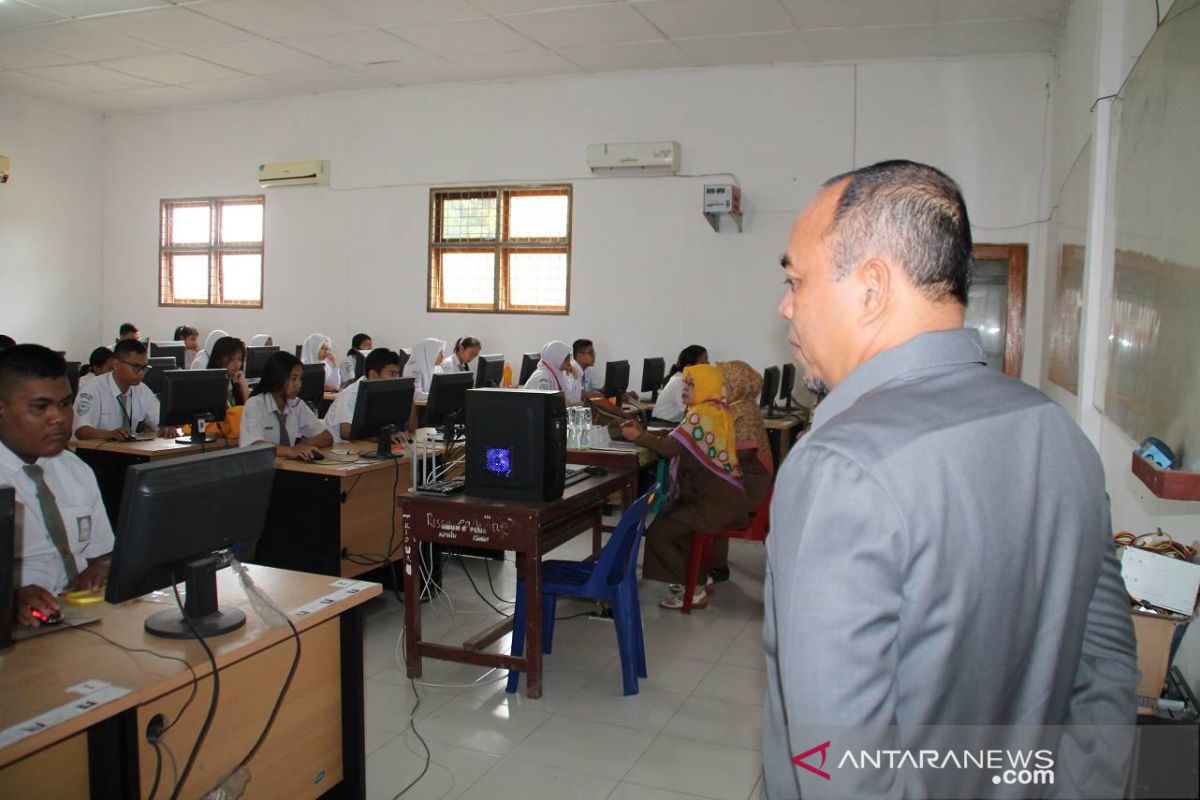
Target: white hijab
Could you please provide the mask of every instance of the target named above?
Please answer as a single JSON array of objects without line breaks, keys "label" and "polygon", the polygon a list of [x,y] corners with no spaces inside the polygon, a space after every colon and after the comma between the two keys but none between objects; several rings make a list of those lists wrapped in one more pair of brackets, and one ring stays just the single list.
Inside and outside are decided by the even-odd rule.
[{"label": "white hijab", "polygon": [[315,333],[306,338],[302,347],[301,360],[303,364],[323,364],[327,362],[319,356],[320,351],[323,344],[329,347],[332,352],[332,343],[329,337],[319,333]]},{"label": "white hijab", "polygon": [[561,341],[555,340],[547,343],[542,349],[538,368],[549,373],[556,383],[559,389],[568,394],[570,393],[572,377],[562,372],[562,364],[572,353],[570,346]]},{"label": "white hijab", "polygon": [[205,340],[203,349],[206,354],[211,354],[213,348],[218,340],[229,335],[226,331],[218,329],[213,329],[208,335]]},{"label": "white hijab", "polygon": [[432,338],[428,338],[420,341],[413,346],[411,356],[405,366],[402,377],[413,377],[415,381],[415,391],[428,393],[433,376],[437,371],[436,357],[447,347],[445,341]]},{"label": "white hijab", "polygon": [[268,340],[272,337],[267,334],[256,334],[251,338],[250,346],[267,346]]},{"label": "white hijab", "polygon": [[220,339],[229,335],[226,331],[215,329],[209,333],[205,340],[203,349],[195,354],[190,363],[187,369],[194,369],[198,370],[207,368],[211,352],[216,342]]}]

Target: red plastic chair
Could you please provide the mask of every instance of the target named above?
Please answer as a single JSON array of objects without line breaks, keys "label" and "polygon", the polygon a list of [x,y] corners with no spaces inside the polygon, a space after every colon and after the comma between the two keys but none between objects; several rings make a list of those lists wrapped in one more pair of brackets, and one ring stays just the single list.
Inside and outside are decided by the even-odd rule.
[{"label": "red plastic chair", "polygon": [[735,529],[712,533],[693,532],[687,582],[684,590],[682,612],[690,615],[699,575],[707,575],[712,566],[715,541],[717,537],[758,541],[765,541],[769,528],[769,510],[773,492],[773,486],[756,509],[751,512],[748,526],[743,529]]}]

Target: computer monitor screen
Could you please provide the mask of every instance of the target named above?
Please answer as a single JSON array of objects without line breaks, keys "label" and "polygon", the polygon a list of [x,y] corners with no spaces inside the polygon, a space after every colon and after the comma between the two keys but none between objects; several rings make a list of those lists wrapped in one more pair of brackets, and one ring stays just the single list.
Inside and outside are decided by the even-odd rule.
[{"label": "computer monitor screen", "polygon": [[81,362],[67,361],[67,375],[73,396],[78,393],[78,386],[80,378],[80,374]]},{"label": "computer monitor screen", "polygon": [[14,612],[13,606],[15,577],[13,568],[15,556],[15,490],[11,487],[0,487],[0,649],[10,645]]},{"label": "computer monitor screen", "polygon": [[780,370],[778,366],[772,366],[765,369],[759,405],[763,407],[771,407],[777,394],[781,379],[780,374]]},{"label": "computer monitor screen", "polygon": [[160,395],[164,389],[166,371],[180,369],[173,357],[156,357],[148,359],[147,368],[144,373],[143,382],[154,394]]},{"label": "computer monitor screen", "polygon": [[130,466],[127,470],[105,598],[109,603],[119,603],[187,580],[185,609],[190,625],[176,607],[147,616],[144,627],[148,633],[173,638],[193,638],[193,626],[201,636],[212,636],[239,628],[246,618],[238,609],[220,609],[217,603],[216,580],[217,558],[214,553],[239,544],[252,548],[263,531],[275,472],[275,446],[261,443],[254,446]]},{"label": "computer monitor screen", "polygon": [[500,387],[503,381],[504,365],[504,356],[500,354],[482,354],[477,357],[475,388],[493,388]]},{"label": "computer monitor screen", "polygon": [[782,367],[779,395],[779,399],[784,402],[787,407],[791,407],[793,400],[793,394],[795,385],[796,371],[796,367],[794,363],[789,363]]},{"label": "computer monitor screen", "polygon": [[245,377],[249,379],[261,378],[267,362],[273,354],[279,351],[279,346],[247,346],[245,354]]},{"label": "computer monitor screen", "polygon": [[607,361],[605,371],[605,381],[601,391],[605,397],[613,397],[620,399],[628,389],[630,368],[627,360]]},{"label": "computer monitor screen", "polygon": [[518,380],[518,386],[524,386],[536,369],[541,359],[541,353],[525,353],[522,358],[522,362]]},{"label": "computer monitor screen", "polygon": [[[175,426],[193,424],[197,416],[205,415],[209,421],[223,421],[228,404],[229,376],[225,369],[205,369],[201,370],[167,370],[163,372],[164,383],[160,401],[161,407],[160,425],[165,426]],[[193,438],[202,435],[202,431],[193,431]]]},{"label": "computer monitor screen", "polygon": [[356,380],[363,377],[365,373],[365,367],[366,357],[373,351],[350,350],[350,357],[354,364],[354,374],[353,379]]},{"label": "computer monitor screen", "polygon": [[457,373],[455,374],[436,374],[432,376],[428,399],[421,422],[422,427],[435,427],[445,424],[448,418],[461,423],[467,390],[473,387],[475,377],[468,373]]},{"label": "computer monitor screen", "polygon": [[655,392],[661,388],[665,377],[665,359],[660,357],[646,358],[644,360],[640,391],[645,392]]},{"label": "computer monitor screen", "polygon": [[303,368],[301,387],[298,397],[315,409],[319,406],[324,397],[325,375],[325,369],[323,364],[305,364]]},{"label": "computer monitor screen", "polygon": [[184,343],[175,341],[167,342],[155,342],[151,341],[149,348],[149,355],[151,358],[164,357],[170,357],[175,359],[177,368],[182,369],[185,365],[185,356],[186,348]]},{"label": "computer monitor screen", "polygon": [[358,384],[357,398],[351,425],[350,439],[357,440],[376,437],[380,429],[387,425],[395,426],[397,433],[407,427],[411,412],[415,383],[413,378],[397,378],[393,379],[363,380]]}]

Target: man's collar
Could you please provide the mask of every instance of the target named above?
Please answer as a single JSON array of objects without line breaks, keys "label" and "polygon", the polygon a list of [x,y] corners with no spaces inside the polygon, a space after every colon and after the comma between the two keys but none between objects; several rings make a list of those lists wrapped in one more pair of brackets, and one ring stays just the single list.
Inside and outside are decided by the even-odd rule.
[{"label": "man's collar", "polygon": [[110,371],[102,377],[108,387],[108,391],[115,397],[125,394],[120,388],[116,381],[114,371]]},{"label": "man's collar", "polygon": [[930,368],[972,364],[986,364],[986,359],[978,332],[972,328],[935,331],[920,334],[893,348],[882,352],[860,365],[826,396],[815,410],[811,430],[815,431],[832,418],[851,407],[864,394],[901,376]]}]

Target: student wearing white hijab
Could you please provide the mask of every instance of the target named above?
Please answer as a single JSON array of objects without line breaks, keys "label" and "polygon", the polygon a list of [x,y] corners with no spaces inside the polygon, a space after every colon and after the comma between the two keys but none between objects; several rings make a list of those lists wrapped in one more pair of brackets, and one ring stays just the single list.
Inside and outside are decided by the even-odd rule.
[{"label": "student wearing white hijab", "polygon": [[576,375],[571,347],[562,341],[555,340],[546,344],[542,349],[538,366],[522,388],[540,390],[562,391],[567,403],[580,403],[581,388]]},{"label": "student wearing white hijab", "polygon": [[274,346],[273,338],[267,334],[256,334],[251,338],[250,346]]},{"label": "student wearing white hijab", "polygon": [[324,391],[329,392],[337,392],[340,388],[340,371],[337,364],[330,338],[321,333],[315,333],[306,338],[302,347],[301,358],[302,364],[323,364],[325,371],[325,382]]},{"label": "student wearing white hijab", "polygon": [[433,375],[439,372],[438,368],[444,360],[445,341],[427,337],[413,346],[411,355],[403,370],[402,377],[414,377],[415,389],[415,399],[427,399],[431,384]]},{"label": "student wearing white hijab", "polygon": [[195,355],[190,364],[189,369],[206,369],[209,361],[211,351],[216,342],[221,338],[230,336],[227,332],[219,329],[215,329],[209,333],[205,340],[204,348]]}]

